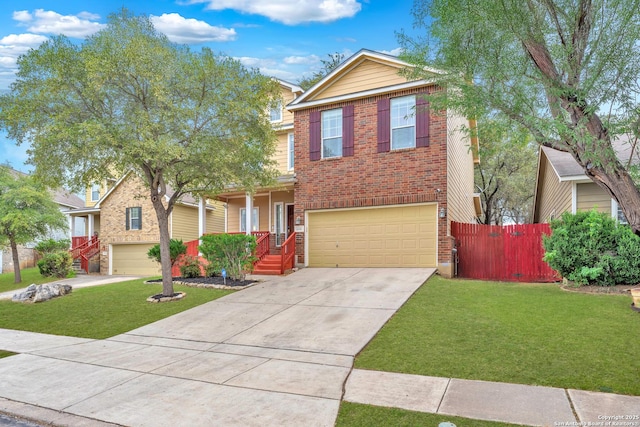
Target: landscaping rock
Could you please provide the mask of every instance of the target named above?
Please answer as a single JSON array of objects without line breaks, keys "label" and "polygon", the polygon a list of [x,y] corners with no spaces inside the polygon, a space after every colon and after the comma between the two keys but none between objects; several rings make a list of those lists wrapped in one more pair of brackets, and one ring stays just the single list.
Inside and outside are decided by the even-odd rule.
[{"label": "landscaping rock", "polygon": [[16,294],[12,297],[12,301],[19,302],[41,302],[49,300],[55,297],[66,295],[72,292],[72,286],[64,284],[53,283],[53,284],[36,285],[34,284],[30,285],[25,291]]}]

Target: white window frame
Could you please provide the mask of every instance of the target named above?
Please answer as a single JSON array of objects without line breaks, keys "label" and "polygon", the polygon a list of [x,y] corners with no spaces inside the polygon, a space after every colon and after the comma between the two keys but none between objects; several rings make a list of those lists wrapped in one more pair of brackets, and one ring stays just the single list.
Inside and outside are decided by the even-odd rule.
[{"label": "white window frame", "polygon": [[294,166],[295,158],[294,160],[295,152],[295,148],[294,143],[295,145],[294,137],[294,133],[290,133],[288,134],[287,145],[287,151],[288,155],[287,160],[287,167],[289,171],[290,171],[294,170]]},{"label": "white window frame", "polygon": [[[142,220],[141,215],[141,207],[131,207],[127,208],[129,211],[129,231],[134,230],[142,230],[141,221]],[[138,215],[140,215],[134,218],[133,214],[134,210]],[[137,220],[137,227],[134,227],[134,220]]]},{"label": "white window frame", "polygon": [[[97,201],[100,199],[100,195],[101,185],[99,184],[93,184],[91,187],[91,201]],[[96,193],[96,195],[94,198],[94,193]]]},{"label": "white window frame", "polygon": [[276,105],[270,107],[269,112],[270,122],[273,123],[278,123],[283,121],[283,105],[282,100],[278,100]]},{"label": "white window frame", "polygon": [[[259,207],[253,206],[252,227],[252,231],[259,231]],[[244,210],[246,215],[246,207],[240,207],[239,210],[239,232],[246,232],[246,221],[243,221],[243,212]]]},{"label": "white window frame", "polygon": [[611,216],[615,219],[617,219],[620,224],[628,225],[629,223],[616,200],[615,199],[611,199]]},{"label": "white window frame", "polygon": [[[414,148],[416,147],[416,99],[415,95],[402,96],[404,97],[391,98],[390,103],[390,137],[391,141],[390,150],[396,150]],[[404,144],[398,147],[398,143],[394,137],[394,130],[403,130],[410,129],[413,128],[413,137],[410,145]]]},{"label": "white window frame", "polygon": [[[338,109],[326,110],[321,113],[321,150],[322,158],[333,158],[342,157],[343,154],[342,149],[343,140],[342,129],[342,108],[336,108]],[[339,154],[335,155],[326,155],[325,150],[325,144],[328,142],[334,142],[339,148]]]},{"label": "white window frame", "polygon": [[[273,214],[274,222],[274,227],[275,243],[276,247],[280,247],[283,243],[282,239],[282,235],[285,234],[284,221],[285,212],[284,209],[284,202],[277,202],[273,204],[274,208]],[[280,210],[280,216],[278,219],[278,207]]]}]

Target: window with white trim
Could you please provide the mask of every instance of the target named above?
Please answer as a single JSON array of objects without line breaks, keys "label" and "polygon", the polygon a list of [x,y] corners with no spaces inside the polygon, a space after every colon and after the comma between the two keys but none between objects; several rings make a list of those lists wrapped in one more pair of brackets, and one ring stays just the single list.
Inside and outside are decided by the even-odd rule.
[{"label": "window with white trim", "polygon": [[100,184],[93,184],[91,188],[91,201],[98,201],[100,197],[100,191],[101,187]]},{"label": "window with white trim", "polygon": [[416,146],[416,128],[415,111],[416,99],[414,95],[390,99],[390,105],[391,121],[390,125],[391,129],[391,150],[408,148],[412,148]]},{"label": "window with white trim", "polygon": [[342,157],[342,108],[337,109],[323,111],[321,120],[322,132],[322,158]]},{"label": "window with white trim", "polygon": [[[251,217],[252,222],[251,227],[252,225],[252,231],[258,231],[259,223],[258,224],[259,216],[259,207],[253,207],[252,212],[252,219]],[[246,232],[246,208],[240,208],[240,226],[239,228],[241,232]]]},{"label": "window with white trim", "polygon": [[294,169],[294,133],[289,133],[288,136],[288,145],[287,149],[288,153],[288,162],[287,160],[288,170],[290,171]]},{"label": "window with white trim", "polygon": [[270,120],[272,123],[275,122],[281,122],[283,119],[283,113],[282,102],[283,101],[279,100],[274,102],[272,106],[270,108]]},{"label": "window with white trim", "polygon": [[126,230],[142,230],[141,223],[142,218],[141,211],[142,207],[131,207],[126,209]]},{"label": "window with white trim", "polygon": [[283,202],[278,202],[274,204],[274,231],[275,237],[276,243],[275,241],[276,246],[281,246],[283,242],[282,241],[284,230],[284,206]]},{"label": "window with white trim", "polygon": [[622,224],[628,225],[629,224],[620,206],[618,205],[617,204],[617,209],[616,216],[619,222]]}]

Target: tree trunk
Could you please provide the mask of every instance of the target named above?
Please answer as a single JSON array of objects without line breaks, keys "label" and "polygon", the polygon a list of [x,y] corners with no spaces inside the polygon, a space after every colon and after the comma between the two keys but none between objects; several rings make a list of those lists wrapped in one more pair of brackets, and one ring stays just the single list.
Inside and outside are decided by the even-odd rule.
[{"label": "tree trunk", "polygon": [[157,196],[152,196],[152,202],[157,216],[160,235],[160,245],[161,267],[162,274],[163,296],[173,296],[174,292],[172,278],[172,268],[170,254],[170,239],[168,223],[168,213],[162,202],[162,197]]},{"label": "tree trunk", "polygon": [[18,251],[17,244],[14,239],[10,238],[10,244],[11,248],[14,267],[14,283],[19,283],[22,281],[21,276],[19,257]]}]

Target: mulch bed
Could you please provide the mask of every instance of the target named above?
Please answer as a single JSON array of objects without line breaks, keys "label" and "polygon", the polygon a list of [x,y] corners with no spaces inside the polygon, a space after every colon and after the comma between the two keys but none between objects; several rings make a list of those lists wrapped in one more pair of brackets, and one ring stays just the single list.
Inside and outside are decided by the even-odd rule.
[{"label": "mulch bed", "polygon": [[629,290],[635,288],[640,287],[640,285],[627,285],[605,286],[579,286],[579,287],[568,285],[561,285],[562,289],[568,291],[573,292],[593,294],[610,294],[614,295],[625,294],[629,295]]},{"label": "mulch bed", "polygon": [[[236,281],[226,278],[226,284],[222,277],[218,276],[212,277],[201,277],[193,278],[173,277],[173,283],[191,287],[204,288],[225,289],[238,290],[245,289],[259,282],[255,280],[248,280]],[[156,284],[162,282],[162,279],[148,280],[144,283]]]}]

